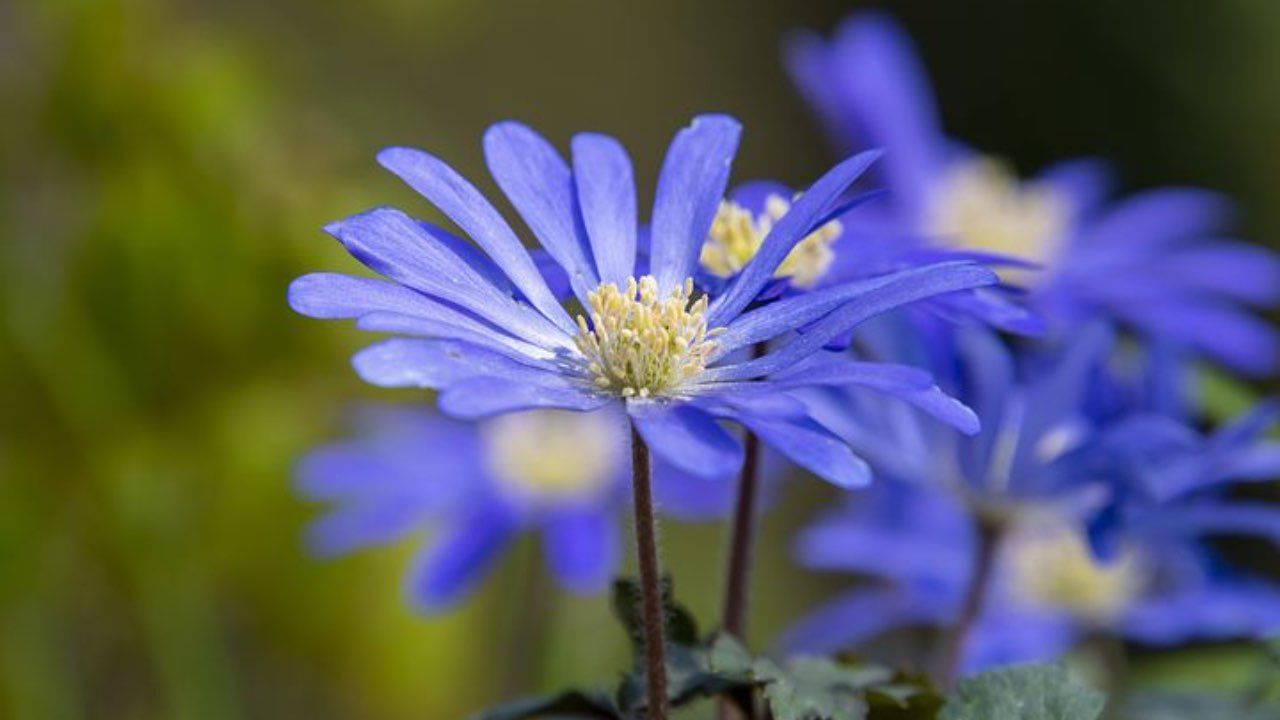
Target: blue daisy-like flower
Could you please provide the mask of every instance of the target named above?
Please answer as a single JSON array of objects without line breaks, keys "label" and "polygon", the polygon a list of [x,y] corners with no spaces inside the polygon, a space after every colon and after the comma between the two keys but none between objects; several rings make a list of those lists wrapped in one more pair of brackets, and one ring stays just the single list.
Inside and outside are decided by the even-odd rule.
[{"label": "blue daisy-like flower", "polygon": [[[1084,639],[1102,634],[1153,646],[1169,646],[1189,641],[1264,638],[1280,630],[1280,586],[1230,570],[1185,536],[1179,540],[1164,534],[1131,534],[1116,557],[1104,562],[1091,553],[1084,530],[1073,518],[1052,511],[1023,516],[1007,530],[998,549],[984,606],[963,646],[959,669],[968,674],[994,666],[1058,658]],[[953,497],[932,488],[883,483],[808,527],[798,539],[797,552],[802,564],[817,570],[854,573],[873,580],[827,603],[791,627],[782,643],[792,651],[821,652],[850,649],[884,632],[911,627],[950,627],[960,619],[980,545],[967,511]]]},{"label": "blue daisy-like flower", "polygon": [[[442,411],[472,420],[540,408],[625,413],[657,458],[688,474],[719,479],[737,472],[743,460],[741,444],[719,421],[737,421],[794,462],[843,487],[867,481],[866,464],[810,417],[791,392],[802,387],[867,387],[912,398],[939,392],[926,372],[821,354],[824,344],[869,317],[923,298],[991,284],[995,275],[974,263],[943,263],[832,287],[758,307],[752,304],[794,247],[823,223],[877,155],[866,152],[841,162],[811,185],[772,227],[756,254],[714,298],[693,289],[700,251],[724,195],[741,128],[726,116],[702,116],[675,136],[662,167],[649,226],[648,265],[639,276],[636,194],[630,160],[619,142],[599,133],[575,136],[570,163],[536,132],[515,122],[499,123],[484,134],[485,155],[492,175],[551,259],[565,274],[574,300],[561,303],[516,234],[484,195],[442,161],[421,150],[399,147],[381,151],[378,161],[429,200],[476,244],[392,208],[379,208],[332,224],[326,229],[359,260],[388,280],[325,273],[302,276],[290,287],[290,304],[301,314],[322,318],[354,318],[360,328],[409,336],[383,341],[359,353],[353,363],[363,379],[380,386],[437,388]],[[945,420],[965,430],[976,430],[976,418],[955,402],[926,404]],[[769,341],[768,354],[748,359],[743,350]]]},{"label": "blue daisy-like flower", "polygon": [[[303,497],[331,505],[333,510],[307,528],[307,546],[320,556],[334,556],[427,532],[430,540],[416,556],[406,587],[413,605],[429,613],[447,610],[474,590],[521,535],[537,536],[548,568],[560,587],[576,595],[601,592],[618,569],[620,525],[628,497],[626,490],[630,471],[626,427],[601,415],[557,410],[537,410],[509,414],[478,423],[453,420],[421,407],[385,406],[363,408],[356,415],[351,438],[313,450],[298,464],[297,487]],[[654,473],[654,491],[663,513],[684,519],[705,519],[723,513],[729,483],[691,480],[673,469],[659,466]]]},{"label": "blue daisy-like flower", "polygon": [[1107,169],[1099,161],[1083,160],[1057,164],[1030,181],[1022,181],[1004,164],[955,142],[944,133],[927,76],[905,33],[889,16],[866,12],[847,19],[829,42],[811,33],[798,36],[785,53],[793,79],[841,150],[871,146],[887,149],[881,168],[890,198],[849,220],[844,232],[871,238],[864,246],[880,245],[891,257],[942,247],[982,254],[1011,263],[1001,271],[1007,285],[1025,288],[1027,306],[1041,316],[1052,330],[1064,335],[1097,318],[1120,322],[1140,335],[1177,343],[1240,371],[1263,375],[1280,364],[1280,336],[1249,310],[1280,302],[1280,258],[1266,249],[1223,238],[1230,215],[1230,204],[1216,193],[1194,188],[1158,188],[1107,204],[1111,183]]}]

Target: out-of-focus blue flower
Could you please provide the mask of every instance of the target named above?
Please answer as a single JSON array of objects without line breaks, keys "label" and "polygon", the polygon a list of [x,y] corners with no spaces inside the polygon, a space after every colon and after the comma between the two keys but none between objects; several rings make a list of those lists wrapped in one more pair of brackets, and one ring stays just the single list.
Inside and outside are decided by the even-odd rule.
[{"label": "out-of-focus blue flower", "polygon": [[809,33],[796,38],[785,53],[793,78],[841,150],[873,146],[887,149],[881,168],[891,198],[848,220],[844,233],[879,239],[888,260],[942,246],[1022,262],[1003,271],[1006,281],[1026,288],[1028,306],[1044,317],[1052,330],[1064,335],[1099,316],[1118,321],[1142,335],[1178,343],[1236,369],[1261,375],[1280,363],[1280,340],[1274,330],[1248,311],[1249,306],[1269,306],[1280,300],[1280,258],[1263,248],[1223,239],[1230,213],[1229,202],[1214,193],[1194,188],[1159,188],[1108,205],[1105,200],[1111,185],[1107,170],[1095,161],[1075,161],[1053,166],[1031,181],[1020,181],[1009,168],[945,136],[927,76],[902,28],[884,14],[864,13],[848,19],[829,42]]},{"label": "out-of-focus blue flower", "polygon": [[[626,427],[601,415],[552,410],[513,413],[476,424],[454,420],[425,409],[388,406],[363,408],[357,415],[352,438],[313,451],[298,464],[297,489],[306,498],[333,504],[331,512],[308,528],[307,545],[318,554],[328,556],[395,541],[426,530],[431,540],[417,556],[407,585],[412,603],[428,612],[446,609],[473,590],[521,534],[537,533],[549,569],[562,587],[577,594],[601,591],[617,570],[619,526],[629,498],[626,484],[630,468]],[[660,510],[680,519],[703,519],[720,516],[731,503],[732,483],[691,478],[660,464],[654,470],[655,493]]]},{"label": "out-of-focus blue flower", "polygon": [[[864,204],[882,194],[874,191],[855,196],[821,225],[797,244],[774,273],[774,278],[758,296],[761,302],[942,262],[1003,263],[1002,259],[962,249],[908,242],[866,231],[858,215],[875,216],[875,209]],[[772,181],[753,181],[734,188],[719,207],[709,235],[700,253],[697,284],[714,296],[724,288],[757,252],[769,230],[788,210],[797,191]],[[1043,321],[1020,305],[1018,293],[1010,293],[1007,288],[982,288],[932,297],[903,309],[918,330],[930,331],[932,325],[948,327],[953,320],[972,318],[1019,334],[1038,334],[1043,331]],[[847,343],[847,338],[842,338],[837,347]]]},{"label": "out-of-focus blue flower", "polygon": [[[415,336],[386,340],[359,353],[353,362],[363,379],[381,386],[438,388],[440,408],[452,416],[474,419],[539,408],[626,413],[657,457],[694,476],[718,478],[734,474],[742,464],[742,445],[719,421],[736,421],[799,465],[840,486],[865,483],[866,465],[808,416],[790,392],[806,386],[865,387],[914,399],[922,396],[944,420],[970,431],[977,421],[963,405],[931,401],[940,393],[923,371],[820,353],[825,344],[869,317],[920,299],[991,284],[994,274],[975,264],[945,263],[833,287],[749,309],[794,247],[828,219],[847,189],[876,158],[867,152],[840,163],[810,186],[772,227],[759,250],[716,297],[696,296],[692,285],[701,250],[726,188],[740,133],[739,123],[725,116],[702,116],[676,135],[661,170],[649,230],[648,272],[637,279],[637,209],[630,159],[617,140],[594,133],[573,138],[571,164],[533,130],[511,121],[492,126],[484,137],[489,171],[565,277],[584,313],[571,318],[510,226],[478,190],[443,162],[420,149],[392,148],[380,152],[378,161],[427,198],[478,246],[394,209],[375,209],[327,227],[351,254],[387,281],[325,273],[302,276],[290,286],[290,304],[301,314],[322,318],[354,318],[361,329]],[[748,360],[742,350],[771,340],[768,354]]]},{"label": "out-of-focus blue flower", "polygon": [[[1049,659],[1064,654],[1082,639],[1101,634],[1159,646],[1189,641],[1265,637],[1280,630],[1280,586],[1228,573],[1186,538],[1130,533],[1112,561],[1102,562],[1090,552],[1083,529],[1071,518],[1049,510],[1021,514],[1003,534],[985,607],[964,647],[962,668],[967,673],[998,665]],[[978,551],[972,518],[954,497],[931,488],[882,483],[806,529],[798,541],[799,560],[812,569],[856,573],[873,581],[832,601],[794,625],[782,642],[793,651],[820,652],[849,649],[885,631],[914,626],[950,627],[958,620]]]},{"label": "out-of-focus blue flower", "polygon": [[[983,418],[982,432],[964,438],[901,405],[859,397],[838,389],[822,388],[799,393],[811,416],[849,443],[883,477],[897,483],[926,486],[950,492],[975,513],[1009,514],[1031,505],[1053,505],[1081,513],[1098,508],[1109,496],[1105,482],[1092,476],[1064,472],[1062,459],[1095,436],[1107,419],[1094,416],[1095,394],[1114,343],[1106,327],[1094,324],[1080,332],[1069,345],[1042,348],[1043,352],[1015,354],[993,333],[973,326],[957,331],[955,366],[947,375],[957,394]],[[872,353],[911,357],[922,343],[908,332],[876,333]],[[955,402],[944,395],[932,400]]]}]

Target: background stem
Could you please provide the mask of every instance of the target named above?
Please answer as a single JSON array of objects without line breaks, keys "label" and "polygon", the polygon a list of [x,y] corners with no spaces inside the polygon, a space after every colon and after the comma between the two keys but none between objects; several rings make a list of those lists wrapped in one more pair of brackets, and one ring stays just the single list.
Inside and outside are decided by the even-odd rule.
[{"label": "background stem", "polygon": [[646,668],[648,711],[647,720],[666,720],[668,713],[667,685],[665,655],[665,622],[662,598],[662,588],[656,541],[656,522],[653,509],[649,450],[633,424],[631,428],[635,533],[642,598],[642,614],[644,629],[644,648]]},{"label": "background stem", "polygon": [[1001,532],[997,524],[979,517],[977,521],[977,546],[973,570],[958,618],[946,640],[938,677],[940,688],[948,689],[954,684],[960,669],[966,643],[984,608],[994,572]]}]

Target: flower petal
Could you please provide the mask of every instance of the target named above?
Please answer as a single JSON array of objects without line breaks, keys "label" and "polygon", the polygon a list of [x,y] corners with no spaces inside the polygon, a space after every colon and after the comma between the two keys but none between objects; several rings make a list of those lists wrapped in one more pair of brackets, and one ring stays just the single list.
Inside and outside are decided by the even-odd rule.
[{"label": "flower petal", "polygon": [[503,122],[491,126],[484,135],[484,148],[487,164],[495,180],[545,249],[567,273],[576,296],[582,301],[599,283],[585,231],[579,224],[577,201],[574,191],[574,182],[568,166],[555,148],[531,128],[517,122]]},{"label": "flower petal", "polygon": [[352,361],[358,375],[367,382],[384,387],[409,387],[442,388],[461,381],[477,377],[495,377],[514,382],[540,382],[545,378],[558,379],[558,376],[484,348],[464,342],[449,340],[394,338],[368,347],[356,354]]},{"label": "flower petal", "polygon": [[413,604],[428,613],[446,610],[470,594],[484,577],[494,566],[501,553],[508,545],[517,529],[514,519],[506,512],[493,508],[485,508],[460,519],[452,526],[442,531],[433,541],[429,548],[418,555],[408,581],[408,593]]},{"label": "flower petal", "polygon": [[640,434],[653,454],[678,469],[696,477],[711,479],[722,478],[739,472],[743,461],[743,450],[738,440],[718,425],[711,415],[693,406],[682,404],[668,406],[650,401],[628,402],[627,410]]},{"label": "flower petal", "polygon": [[577,196],[601,282],[613,282],[621,289],[633,274],[636,255],[637,217],[636,191],[631,161],[624,147],[614,138],[602,134],[582,133],[573,137],[571,149]]},{"label": "flower petal", "polygon": [[841,195],[879,156],[879,152],[872,151],[858,154],[841,162],[820,178],[797,198],[788,211],[771,229],[757,252],[728,287],[725,292],[713,301],[708,312],[708,325],[714,327],[726,325],[754,300],[789,253],[831,209]]},{"label": "flower petal", "polygon": [[378,162],[425,197],[456,224],[483,249],[534,307],[561,329],[571,334],[575,324],[547,287],[531,258],[514,233],[498,212],[473,185],[446,164],[429,154],[412,148],[392,147],[378,153]]},{"label": "flower petal", "polygon": [[561,586],[575,594],[589,594],[598,592],[606,586],[616,570],[619,557],[619,545],[617,519],[612,512],[599,508],[575,508],[556,512],[544,527],[543,534],[546,559]]},{"label": "flower petal", "polygon": [[706,239],[719,204],[724,196],[741,132],[741,125],[731,117],[720,115],[701,115],[678,133],[669,148],[658,181],[651,225],[651,271],[658,283],[660,292],[664,295],[694,276],[701,248]]},{"label": "flower petal", "polygon": [[466,379],[445,388],[439,398],[439,407],[445,413],[461,419],[474,420],[519,411],[542,408],[550,408],[577,411],[590,411],[599,409],[611,402],[610,398],[586,391],[558,376],[544,373],[522,379],[505,379],[488,376]]}]

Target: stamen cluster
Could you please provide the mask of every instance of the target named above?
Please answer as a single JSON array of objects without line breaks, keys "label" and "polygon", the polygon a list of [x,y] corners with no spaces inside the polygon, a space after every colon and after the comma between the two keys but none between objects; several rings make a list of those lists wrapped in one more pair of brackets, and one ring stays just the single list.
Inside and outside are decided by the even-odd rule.
[{"label": "stamen cluster", "polygon": [[932,232],[953,238],[965,247],[1042,262],[1050,260],[1054,250],[1053,244],[1068,223],[1067,210],[1061,197],[1046,186],[1020,182],[1014,173],[1002,163],[988,158],[957,163],[945,179],[932,204]]},{"label": "stamen cluster", "polygon": [[621,290],[613,283],[605,283],[587,295],[591,324],[580,314],[577,319],[579,328],[575,343],[587,362],[587,368],[597,388],[626,397],[652,397],[672,394],[705,369],[709,357],[718,345],[713,339],[722,329],[708,331],[705,316],[708,302],[706,296],[691,301],[693,290],[692,278],[663,298],[653,277],[645,275],[639,279],[629,278],[625,290]]},{"label": "stamen cluster", "polygon": [[[757,253],[774,224],[790,210],[790,202],[777,195],[771,195],[766,199],[764,211],[758,217],[742,206],[731,201],[721,202],[700,256],[701,265],[716,276],[729,277],[740,271]],[[835,257],[831,246],[842,232],[841,224],[834,220],[825,224],[801,240],[792,250],[775,272],[775,277],[788,277],[793,285],[803,288],[811,286],[824,275]]]}]

